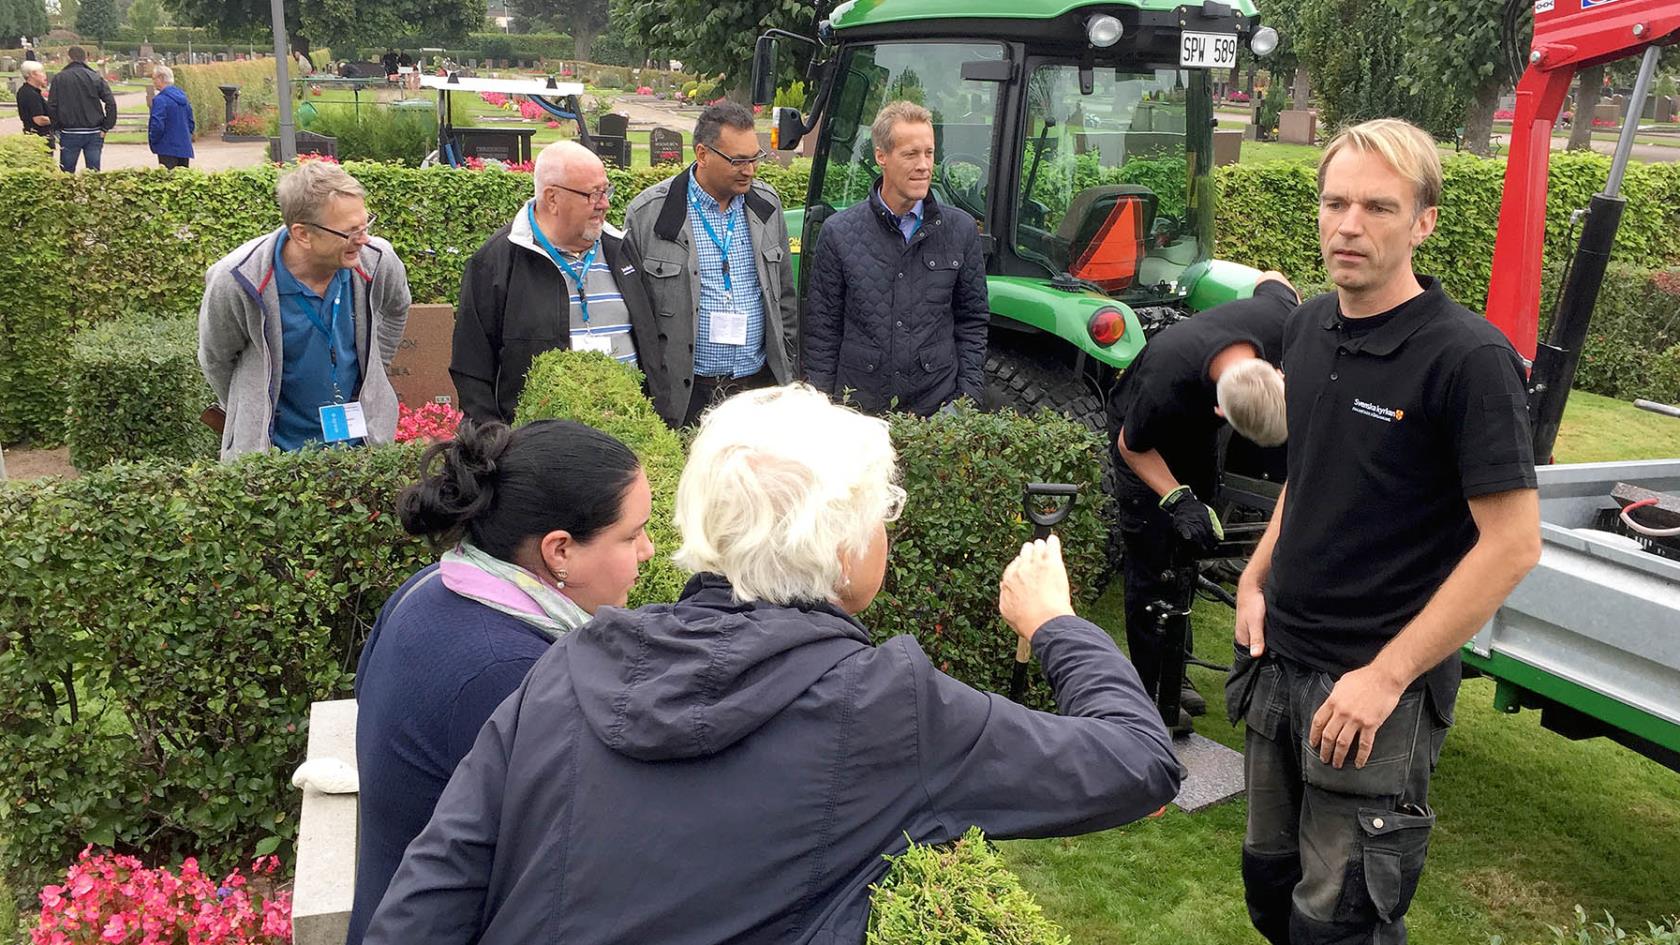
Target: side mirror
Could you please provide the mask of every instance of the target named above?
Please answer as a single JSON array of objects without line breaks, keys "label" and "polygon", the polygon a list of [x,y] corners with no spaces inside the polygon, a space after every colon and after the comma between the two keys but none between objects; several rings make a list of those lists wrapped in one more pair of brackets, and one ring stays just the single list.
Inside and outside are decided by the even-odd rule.
[{"label": "side mirror", "polygon": [[772,150],[790,150],[798,147],[804,132],[804,119],[799,110],[791,107],[779,107],[774,110],[774,125],[772,133]]},{"label": "side mirror", "polygon": [[776,40],[769,35],[757,37],[753,59],[752,100],[754,105],[768,105],[773,102],[776,76]]}]

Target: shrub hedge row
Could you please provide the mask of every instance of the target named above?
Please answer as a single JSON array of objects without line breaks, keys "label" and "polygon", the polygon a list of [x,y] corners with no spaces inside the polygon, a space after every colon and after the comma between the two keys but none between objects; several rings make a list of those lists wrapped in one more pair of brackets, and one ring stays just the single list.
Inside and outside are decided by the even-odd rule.
[{"label": "shrub hedge row", "polygon": [[[417,468],[418,448],[407,446],[258,455],[232,464],[112,464],[75,480],[0,484],[0,557],[9,577],[0,588],[0,758],[0,873],[22,895],[51,879],[85,843],[118,846],[156,863],[191,854],[226,868],[248,858],[263,841],[279,844],[288,863],[296,799],[286,779],[304,751],[308,704],[349,694],[358,651],[386,596],[433,555],[396,522],[393,501]],[[1020,490],[1027,480],[1071,480],[1096,489],[1099,442],[1069,420],[969,413],[926,420],[899,417],[892,425],[910,499],[895,532],[885,591],[863,619],[879,637],[912,632],[941,667],[975,685],[1001,690],[1014,652],[1013,636],[995,616],[997,577],[1030,528],[1020,521]],[[568,353],[541,359],[521,405],[520,417],[570,416],[617,435],[642,457],[655,491],[655,541],[662,557],[675,549],[668,519],[682,448],[639,394],[633,372],[598,356]],[[1104,560],[1100,504],[1082,503],[1062,529],[1075,582],[1089,589]],[[631,603],[675,598],[682,577],[668,564],[646,566]],[[1049,706],[1047,686],[1039,678],[1028,696],[1034,705]]]},{"label": "shrub hedge row", "polygon": [[865,945],[987,945],[1068,945],[1070,938],[1042,914],[1042,910],[975,827],[949,847],[912,846],[894,860],[887,876],[873,890],[871,915]]},{"label": "shrub hedge row", "polygon": [[201,411],[215,399],[196,361],[196,318],[153,320],[124,320],[98,325],[76,336],[69,357],[69,407],[67,433],[71,461],[80,470],[91,470],[114,461],[155,459],[176,462],[217,458],[220,439],[199,420]]},{"label": "shrub hedge row", "polygon": [[[0,441],[62,439],[64,342],[75,330],[113,318],[180,313],[197,309],[205,268],[243,240],[278,225],[271,167],[215,174],[139,172],[65,176],[42,171],[0,172],[0,231],[21,234],[21,241],[0,257]],[[352,168],[370,191],[369,205],[407,265],[416,301],[454,302],[463,264],[478,245],[514,213],[531,190],[529,176],[361,165]],[[1324,280],[1317,253],[1313,169],[1305,164],[1280,162],[1220,169],[1221,207],[1217,251],[1221,257],[1283,271],[1304,284]],[[1441,274],[1450,293],[1477,308],[1485,295],[1502,186],[1502,162],[1465,157],[1447,161],[1447,182],[1439,232],[1420,250],[1419,269]],[[1648,269],[1680,261],[1680,164],[1634,164],[1624,183],[1630,207],[1617,242],[1617,260]],[[1566,154],[1554,157],[1547,259],[1560,261],[1567,253],[1568,213],[1602,185],[1609,163],[1603,156]],[[616,223],[633,195],[672,172],[662,168],[610,171],[615,191],[611,219]],[[791,168],[765,166],[760,173],[793,206],[803,201],[810,163],[797,160]],[[190,68],[221,70],[238,63]]]}]

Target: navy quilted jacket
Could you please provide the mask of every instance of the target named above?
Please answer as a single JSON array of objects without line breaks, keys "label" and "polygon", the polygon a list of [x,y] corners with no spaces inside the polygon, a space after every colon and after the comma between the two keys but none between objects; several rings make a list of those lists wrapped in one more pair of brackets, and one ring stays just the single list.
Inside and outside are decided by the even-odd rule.
[{"label": "navy quilted jacket", "polygon": [[872,198],[840,211],[823,224],[807,285],[803,356],[807,379],[816,388],[837,397],[849,391],[852,402],[866,411],[900,410],[928,416],[959,395],[982,401],[989,315],[984,258],[974,220],[962,211],[947,212],[929,195],[924,202],[924,223],[907,243],[885,208]]}]

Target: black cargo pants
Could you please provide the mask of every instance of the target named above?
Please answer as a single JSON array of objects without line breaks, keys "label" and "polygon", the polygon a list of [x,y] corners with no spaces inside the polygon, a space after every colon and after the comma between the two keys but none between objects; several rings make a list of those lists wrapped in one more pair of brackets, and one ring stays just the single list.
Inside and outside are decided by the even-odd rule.
[{"label": "black cargo pants", "polygon": [[1406,692],[1377,734],[1372,754],[1364,768],[1355,768],[1351,756],[1339,769],[1323,763],[1307,743],[1313,716],[1331,692],[1335,678],[1268,653],[1256,660],[1237,646],[1226,694],[1231,722],[1246,722],[1245,772],[1249,809],[1241,860],[1245,896],[1253,925],[1274,945],[1400,945],[1406,941],[1404,917],[1419,883],[1435,815],[1427,803],[1428,785],[1448,729],[1421,685]]}]

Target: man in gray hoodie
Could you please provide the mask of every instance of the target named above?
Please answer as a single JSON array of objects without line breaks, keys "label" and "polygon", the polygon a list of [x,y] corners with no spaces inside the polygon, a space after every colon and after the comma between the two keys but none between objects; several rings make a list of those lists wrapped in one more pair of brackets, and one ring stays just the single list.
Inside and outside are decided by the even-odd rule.
[{"label": "man in gray hoodie", "polygon": [[210,267],[199,318],[199,365],[225,412],[221,459],[269,449],[295,450],[312,443],[353,445],[389,443],[394,439],[399,404],[386,372],[401,340],[411,300],[404,266],[388,242],[369,234],[375,218],[366,211],[364,188],[338,165],[310,160],[282,176],[276,189],[284,226],[244,244]]}]

